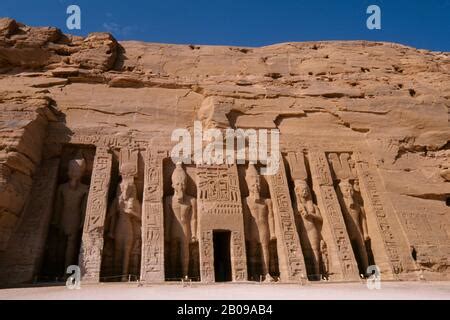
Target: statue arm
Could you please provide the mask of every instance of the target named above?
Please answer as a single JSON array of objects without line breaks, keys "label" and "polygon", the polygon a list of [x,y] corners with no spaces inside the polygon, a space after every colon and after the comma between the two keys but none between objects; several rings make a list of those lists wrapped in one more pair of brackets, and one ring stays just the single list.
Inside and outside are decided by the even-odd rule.
[{"label": "statue arm", "polygon": [[323,218],[322,218],[320,210],[317,205],[314,205],[315,211],[315,218],[321,225],[323,222]]},{"label": "statue arm", "polygon": [[303,204],[299,201],[297,201],[297,207],[298,213],[299,213],[301,217],[305,217],[307,214],[306,209]]},{"label": "statue arm", "polygon": [[191,226],[192,240],[196,241],[197,237],[197,203],[195,198],[192,198],[191,203],[192,216],[191,219]]},{"label": "statue arm", "polygon": [[268,218],[270,237],[271,239],[275,239],[276,238],[275,233],[274,213],[273,210],[272,201],[269,199],[267,199],[266,202],[268,209]]}]

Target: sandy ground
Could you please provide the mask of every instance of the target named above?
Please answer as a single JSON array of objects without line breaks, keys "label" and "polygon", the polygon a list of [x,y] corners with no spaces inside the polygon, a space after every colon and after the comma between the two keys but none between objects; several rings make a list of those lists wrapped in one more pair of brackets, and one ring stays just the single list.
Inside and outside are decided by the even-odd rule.
[{"label": "sandy ground", "polygon": [[32,299],[81,300],[91,299],[98,300],[118,299],[161,300],[169,299],[174,300],[186,299],[203,300],[239,300],[246,299],[265,300],[272,299],[276,300],[343,299],[368,299],[381,300],[413,299],[450,300],[450,282],[382,282],[380,289],[370,289],[363,283],[322,283],[308,284],[303,286],[292,284],[275,284],[271,285],[261,284],[213,284],[209,285],[195,284],[184,287],[180,284],[153,285],[139,286],[135,283],[121,283],[81,284],[81,289],[69,289],[64,286],[54,286],[4,289],[0,289],[0,299],[6,300],[17,299]]}]

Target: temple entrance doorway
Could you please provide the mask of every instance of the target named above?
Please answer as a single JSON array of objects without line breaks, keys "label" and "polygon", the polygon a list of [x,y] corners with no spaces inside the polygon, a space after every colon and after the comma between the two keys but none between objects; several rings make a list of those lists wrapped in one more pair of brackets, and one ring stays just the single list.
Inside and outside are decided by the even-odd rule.
[{"label": "temple entrance doorway", "polygon": [[221,282],[232,281],[231,256],[230,252],[230,248],[231,232],[224,230],[214,230],[213,233],[214,255],[215,282]]}]

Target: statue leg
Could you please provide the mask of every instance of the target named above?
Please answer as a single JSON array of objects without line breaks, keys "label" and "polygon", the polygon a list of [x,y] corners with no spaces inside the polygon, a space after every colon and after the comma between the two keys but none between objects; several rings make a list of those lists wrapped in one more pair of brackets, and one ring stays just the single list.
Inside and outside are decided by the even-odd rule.
[{"label": "statue leg", "polygon": [[358,249],[361,266],[363,270],[363,274],[366,275],[367,271],[368,263],[368,257],[364,241],[362,237],[360,236],[355,240]]},{"label": "statue leg", "polygon": [[122,243],[121,239],[115,239],[114,244],[114,262],[113,264],[114,276],[117,276],[121,274],[121,270],[122,252]]},{"label": "statue leg", "polygon": [[130,238],[125,240],[123,249],[122,254],[122,274],[126,280],[129,274],[129,271],[130,259],[133,246],[133,239],[131,234]]},{"label": "statue leg", "polygon": [[313,247],[312,250],[313,254],[314,272],[313,278],[319,280],[320,280],[320,251],[318,247]]},{"label": "statue leg", "polygon": [[178,276],[178,272],[179,266],[178,266],[179,246],[179,241],[177,238],[173,238],[170,242],[170,254],[169,252],[170,258],[170,263],[171,277],[175,278]]},{"label": "statue leg", "polygon": [[267,241],[265,241],[261,243],[262,251],[262,273],[264,277],[265,275],[265,281],[273,281],[273,278],[270,276],[269,271],[270,256],[269,247],[269,242]]},{"label": "statue leg", "polygon": [[188,276],[189,260],[189,240],[184,238],[181,244],[181,258],[182,276],[183,278]]},{"label": "statue leg", "polygon": [[65,255],[65,267],[66,269],[69,265],[76,264],[76,260],[77,240],[77,235],[75,234],[69,234],[67,237],[67,243]]},{"label": "statue leg", "polygon": [[247,241],[248,258],[249,274],[249,279],[258,281],[256,271],[256,266],[257,262],[256,258],[257,256],[257,249],[258,247],[256,242],[252,241]]}]

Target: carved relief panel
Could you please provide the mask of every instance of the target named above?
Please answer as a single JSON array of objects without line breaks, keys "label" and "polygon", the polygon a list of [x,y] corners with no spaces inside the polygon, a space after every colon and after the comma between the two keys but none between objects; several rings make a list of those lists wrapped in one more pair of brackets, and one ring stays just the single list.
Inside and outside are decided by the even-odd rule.
[{"label": "carved relief panel", "polygon": [[[230,252],[225,254],[230,255],[231,269],[231,281],[243,281],[247,280],[247,268],[242,207],[237,169],[235,165],[225,166],[201,166],[197,167],[197,183],[198,207],[200,242],[200,264],[201,278],[202,282],[211,282],[215,281],[217,270],[214,269],[223,261],[214,261],[214,250],[213,235],[215,231],[228,231],[230,234]],[[221,258],[227,260],[226,256]]]},{"label": "carved relief panel", "polygon": [[165,276],[166,280],[173,280],[177,281],[181,279],[199,280],[198,245],[199,234],[198,229],[198,212],[197,200],[195,196],[196,192],[195,177],[195,167],[186,167],[179,163],[174,165],[170,158],[165,160],[165,175],[164,217],[165,266]]},{"label": "carved relief panel", "polygon": [[[280,166],[276,174],[268,176],[269,187],[274,209],[275,217],[275,225],[277,237],[277,251],[279,260],[280,276],[281,281],[292,282],[301,282],[307,278],[307,271],[296,225],[289,188],[284,162],[281,160]],[[279,159],[283,159],[281,154]]]},{"label": "carved relief panel", "polygon": [[359,279],[358,267],[353,252],[345,223],[337,195],[334,186],[334,182],[325,152],[315,151],[308,152],[308,159],[310,166],[313,187],[323,219],[323,236],[327,245],[327,251],[330,262],[329,267],[330,279],[355,280]]},{"label": "carved relief panel", "polygon": [[372,244],[375,261],[380,267],[385,276],[392,279],[397,279],[402,277],[402,273],[413,272],[415,268],[406,239],[402,235],[401,228],[387,199],[380,190],[381,186],[376,170],[370,168],[368,159],[357,151],[354,155],[356,166],[357,178],[359,182],[360,190],[365,206],[370,227],[370,234],[373,239]]},{"label": "carved relief panel", "polygon": [[100,278],[100,273],[102,254],[104,242],[104,226],[108,203],[108,194],[111,175],[112,159],[111,153],[105,148],[97,148],[93,166],[93,170],[87,203],[86,216],[83,230],[82,241],[79,260],[82,276],[85,281],[99,282]]},{"label": "carved relief panel", "polygon": [[144,165],[144,190],[143,203],[142,226],[142,248],[141,281],[155,282],[164,281],[164,227],[163,223],[164,219],[163,214],[163,160],[166,155],[166,152],[154,152],[149,149],[145,152]]},{"label": "carved relief panel", "polygon": [[313,280],[328,279],[329,273],[329,259],[326,242],[322,235],[323,218],[320,210],[316,203],[316,199],[311,187],[311,182],[304,153],[302,152],[291,152],[287,154],[287,160],[289,167],[288,182],[291,192],[296,223],[305,260],[309,280]]}]

